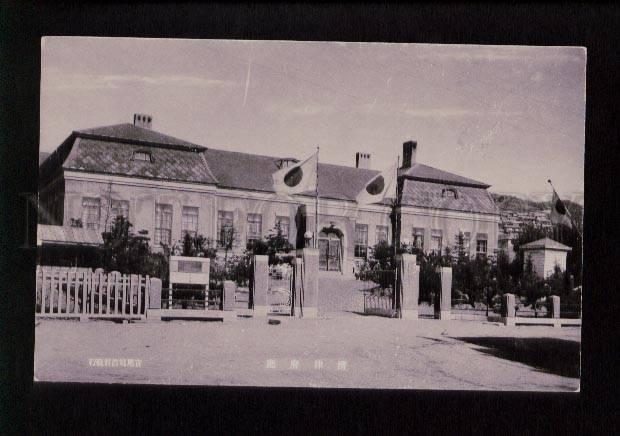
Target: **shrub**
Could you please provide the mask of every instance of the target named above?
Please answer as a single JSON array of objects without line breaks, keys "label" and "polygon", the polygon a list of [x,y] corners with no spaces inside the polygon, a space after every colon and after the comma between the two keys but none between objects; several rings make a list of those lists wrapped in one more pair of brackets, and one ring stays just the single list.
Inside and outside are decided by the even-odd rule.
[{"label": "shrub", "polygon": [[278,221],[274,228],[265,238],[258,240],[254,240],[249,242],[246,247],[246,254],[257,255],[266,255],[269,257],[268,261],[269,265],[283,263],[285,258],[287,259],[289,264],[295,256],[291,255],[287,257],[282,255],[291,252],[294,247],[283,234],[280,223]]},{"label": "shrub", "polygon": [[137,274],[161,278],[165,286],[168,281],[169,250],[164,246],[164,253],[152,253],[149,243],[150,239],[144,230],[135,235],[131,230],[132,224],[122,216],[116,216],[109,231],[102,234],[104,240],[102,266],[106,271],[118,271],[124,274]]},{"label": "shrub", "polygon": [[213,259],[217,256],[217,250],[212,240],[199,234],[193,236],[186,232],[182,241],[181,255],[189,257],[203,257]]},{"label": "shrub", "polygon": [[233,255],[227,258],[216,258],[211,262],[210,271],[210,289],[223,289],[223,281],[228,280],[234,281],[238,287],[244,287],[249,285],[251,263],[250,265],[250,256],[246,255]]}]

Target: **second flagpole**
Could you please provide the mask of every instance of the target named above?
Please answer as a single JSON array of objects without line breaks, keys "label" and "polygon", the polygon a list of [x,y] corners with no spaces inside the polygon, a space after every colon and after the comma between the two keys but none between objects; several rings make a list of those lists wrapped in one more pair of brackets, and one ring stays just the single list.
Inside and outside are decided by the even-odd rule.
[{"label": "second flagpole", "polygon": [[314,248],[318,248],[318,194],[319,172],[319,167],[318,163],[319,159],[319,147],[317,147],[316,173],[315,194],[315,221],[314,244]]}]

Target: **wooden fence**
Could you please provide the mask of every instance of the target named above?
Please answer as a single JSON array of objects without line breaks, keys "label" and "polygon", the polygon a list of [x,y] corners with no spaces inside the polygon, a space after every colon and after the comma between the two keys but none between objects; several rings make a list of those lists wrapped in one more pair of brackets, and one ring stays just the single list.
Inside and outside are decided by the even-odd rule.
[{"label": "wooden fence", "polygon": [[147,308],[150,283],[149,276],[121,274],[115,271],[106,274],[101,270],[80,269],[70,268],[37,266],[36,274],[36,292],[35,315],[39,317],[62,317],[97,318],[139,319],[145,317]]}]

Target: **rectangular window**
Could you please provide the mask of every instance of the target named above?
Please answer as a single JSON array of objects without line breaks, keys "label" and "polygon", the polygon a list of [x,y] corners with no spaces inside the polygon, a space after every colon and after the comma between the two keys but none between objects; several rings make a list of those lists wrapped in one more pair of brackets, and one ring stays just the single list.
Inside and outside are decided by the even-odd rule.
[{"label": "rectangular window", "polygon": [[186,207],[184,206],[182,210],[182,237],[184,238],[186,234],[188,234],[193,237],[197,236],[198,224],[198,219],[199,211],[197,207]]},{"label": "rectangular window", "polygon": [[262,236],[262,216],[259,214],[247,214],[247,230],[246,237],[247,243],[256,240],[260,240]]},{"label": "rectangular window", "polygon": [[430,248],[431,252],[438,254],[441,254],[442,250],[442,231],[440,230],[435,229],[431,230],[431,241]]},{"label": "rectangular window", "polygon": [[111,226],[114,222],[118,216],[121,216],[127,220],[129,219],[129,201],[123,200],[112,200],[110,208],[111,213],[110,214],[109,225]]},{"label": "rectangular window", "polygon": [[367,258],[368,238],[368,226],[364,224],[356,224],[355,229],[355,240],[354,257]]},{"label": "rectangular window", "polygon": [[154,243],[157,245],[171,245],[171,236],[172,224],[173,210],[172,205],[164,204],[156,204],[156,219],[154,239]]},{"label": "rectangular window", "polygon": [[424,228],[413,228],[412,235],[412,243],[415,248],[422,250],[424,249]]},{"label": "rectangular window", "polygon": [[149,152],[141,151],[137,151],[133,153],[133,160],[138,161],[151,162],[151,155]]},{"label": "rectangular window", "polygon": [[217,225],[218,239],[218,246],[222,248],[231,247],[232,245],[234,235],[233,234],[233,212],[227,211],[218,211],[218,221]]},{"label": "rectangular window", "polygon": [[479,234],[477,235],[476,246],[476,253],[480,255],[488,253],[487,252],[487,239],[488,239],[486,234]]},{"label": "rectangular window", "polygon": [[471,241],[471,236],[470,232],[462,232],[463,242],[463,247],[465,252],[469,254]]},{"label": "rectangular window", "polygon": [[100,217],[100,198],[92,198],[84,197],[82,201],[83,213],[83,219],[82,219],[84,227],[88,229],[99,229]]},{"label": "rectangular window", "polygon": [[378,226],[380,225],[376,226],[376,243],[384,242],[388,242],[388,227],[386,226]]},{"label": "rectangular window", "polygon": [[277,216],[276,219],[276,224],[279,224],[282,234],[283,237],[288,240],[289,236],[290,226],[290,219],[289,217],[281,216]]}]

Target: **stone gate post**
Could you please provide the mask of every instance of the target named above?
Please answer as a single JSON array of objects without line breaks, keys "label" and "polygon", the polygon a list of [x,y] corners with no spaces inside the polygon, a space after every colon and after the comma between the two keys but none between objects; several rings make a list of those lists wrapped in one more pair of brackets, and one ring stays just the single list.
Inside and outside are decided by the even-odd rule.
[{"label": "stone gate post", "polygon": [[316,318],[318,314],[318,282],[319,260],[319,254],[318,249],[310,248],[304,248],[303,251],[303,303],[303,317],[308,318]]},{"label": "stone gate post", "polygon": [[502,316],[504,317],[504,321],[505,325],[515,325],[515,295],[508,293],[503,295],[502,308]]},{"label": "stone gate post", "polygon": [[437,271],[440,275],[440,288],[439,311],[436,312],[436,317],[441,320],[450,320],[452,296],[452,267],[438,267]]},{"label": "stone gate post", "polygon": [[416,263],[416,255],[408,254],[401,254],[396,257],[397,263],[397,272],[401,282],[402,301],[401,316],[404,319],[418,319],[419,280],[419,267]]},{"label": "stone gate post", "polygon": [[161,303],[162,283],[162,279],[152,277],[148,280],[150,280],[149,288],[148,307],[146,311],[146,316],[148,321],[161,321]]},{"label": "stone gate post", "polygon": [[253,263],[254,271],[253,300],[253,308],[254,316],[266,316],[268,312],[267,299],[267,294],[269,283],[269,276],[268,255],[255,255]]},{"label": "stone gate post", "polygon": [[234,310],[235,298],[236,285],[234,281],[225,280],[223,284],[223,311],[230,311]]},{"label": "stone gate post", "polygon": [[550,317],[553,318],[560,318],[560,297],[555,295],[552,295],[548,297],[549,301]]}]

